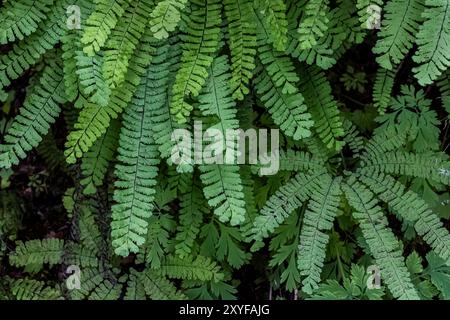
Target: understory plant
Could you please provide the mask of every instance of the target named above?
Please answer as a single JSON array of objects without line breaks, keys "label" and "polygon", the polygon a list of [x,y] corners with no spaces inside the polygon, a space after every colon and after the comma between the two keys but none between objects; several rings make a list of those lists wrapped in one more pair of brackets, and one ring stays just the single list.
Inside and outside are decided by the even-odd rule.
[{"label": "understory plant", "polygon": [[[449,156],[450,82],[450,1],[444,0],[148,0],[2,0],[0,10],[0,299],[302,299],[450,299],[450,160]],[[279,171],[263,176],[264,162],[175,162],[174,153],[199,155],[196,147],[181,149],[173,134],[180,131],[196,135],[197,124],[220,133],[268,129],[279,130],[278,148],[267,155],[279,161]],[[226,141],[227,150],[239,151]]]}]

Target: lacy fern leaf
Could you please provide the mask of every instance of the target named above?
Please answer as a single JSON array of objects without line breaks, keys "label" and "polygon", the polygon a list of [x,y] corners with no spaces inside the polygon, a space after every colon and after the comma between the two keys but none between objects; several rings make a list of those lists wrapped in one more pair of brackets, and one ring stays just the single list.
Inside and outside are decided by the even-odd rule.
[{"label": "lacy fern leaf", "polygon": [[119,141],[118,157],[119,163],[116,167],[115,174],[118,178],[115,184],[116,188],[114,198],[117,203],[112,207],[112,233],[113,245],[117,254],[126,256],[131,252],[138,252],[139,248],[145,241],[144,236],[147,232],[148,220],[152,213],[153,207],[152,201],[154,197],[156,180],[158,170],[159,156],[155,143],[152,137],[152,129],[151,112],[145,104],[146,87],[145,83],[139,87],[131,104],[126,110],[123,119],[123,126],[121,130]]},{"label": "lacy fern leaf", "polygon": [[391,0],[386,4],[384,8],[386,12],[382,22],[381,29],[378,35],[379,38],[376,45],[373,50],[374,53],[380,55],[376,60],[384,69],[392,70],[394,65],[399,64],[412,47],[421,21],[421,14],[424,8],[422,2],[417,0]]},{"label": "lacy fern leaf", "polygon": [[426,85],[430,84],[440,76],[444,71],[450,67],[450,4],[448,1],[436,0],[425,0],[425,9],[421,16],[426,20],[420,28],[418,33],[416,42],[418,46],[418,50],[412,59],[420,65],[412,69],[420,85]]},{"label": "lacy fern leaf", "polygon": [[220,13],[221,5],[217,0],[194,0],[191,8],[191,12],[187,13],[183,16],[185,20],[180,29],[185,33],[181,36],[183,53],[180,67],[177,73],[175,81],[172,89],[171,112],[179,123],[185,123],[194,107],[184,100],[190,96],[194,97],[198,96],[208,77],[208,68],[212,63],[214,54],[217,50],[219,46],[221,17]]},{"label": "lacy fern leaf", "polygon": [[10,127],[5,137],[6,144],[0,145],[0,167],[8,168],[19,163],[19,159],[24,159],[29,151],[40,143],[42,139],[48,132],[52,123],[54,123],[61,110],[59,104],[64,103],[66,99],[62,69],[59,63],[57,62],[46,67],[37,85],[33,89],[26,99],[20,113]]}]

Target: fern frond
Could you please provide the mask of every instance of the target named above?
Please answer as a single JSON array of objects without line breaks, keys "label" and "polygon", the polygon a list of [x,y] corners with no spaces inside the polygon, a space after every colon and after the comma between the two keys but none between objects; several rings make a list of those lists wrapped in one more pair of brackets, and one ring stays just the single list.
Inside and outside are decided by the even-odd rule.
[{"label": "fern frond", "polygon": [[92,247],[82,245],[73,243],[68,243],[65,248],[64,263],[68,265],[75,265],[81,268],[99,268],[102,263],[99,258],[98,255],[99,252]]},{"label": "fern frond", "polygon": [[312,66],[302,69],[301,75],[300,90],[305,98],[305,101],[309,108],[308,109],[311,113],[312,119],[315,124],[315,129],[323,143],[330,149],[340,150],[343,146],[342,138],[344,135],[343,125],[340,112],[338,108],[337,103],[332,95],[332,89],[324,73],[316,67]]},{"label": "fern frond", "polygon": [[186,0],[164,0],[159,2],[153,10],[150,16],[150,27],[156,39],[164,39],[169,37],[169,33],[175,30],[179,23],[181,19],[181,15],[188,1]]},{"label": "fern frond", "polygon": [[157,300],[183,300],[187,298],[182,293],[178,291],[174,285],[169,281],[158,273],[151,270],[147,270],[143,272],[142,271],[139,282],[143,283],[146,294],[150,299]]},{"label": "fern frond", "polygon": [[60,239],[50,238],[49,239],[39,240],[32,240],[25,242],[18,242],[15,251],[9,255],[9,260],[11,264],[17,267],[25,267],[25,271],[32,273],[36,273],[42,269],[44,264],[49,264],[50,267],[61,262],[63,253],[64,241]]},{"label": "fern frond", "polygon": [[171,111],[178,123],[185,123],[194,107],[184,100],[190,96],[195,97],[199,95],[208,77],[208,68],[212,65],[214,54],[218,48],[221,36],[220,25],[222,20],[220,15],[221,5],[218,0],[196,0],[192,2],[192,11],[183,15],[184,20],[180,30],[185,34],[181,35],[183,53],[181,60],[181,64],[176,76],[172,89]]},{"label": "fern frond", "polygon": [[356,0],[356,7],[358,11],[359,20],[363,29],[372,29],[372,25],[375,21],[373,19],[373,14],[380,11],[385,1],[383,0]]},{"label": "fern frond", "polygon": [[89,56],[93,56],[102,49],[113,29],[116,25],[119,19],[124,13],[129,4],[129,0],[95,0],[95,8],[85,23],[83,35],[80,42],[84,45],[83,51]]},{"label": "fern frond", "polygon": [[103,239],[98,225],[96,222],[95,217],[97,212],[93,210],[91,203],[82,202],[78,209],[77,216],[73,230],[76,235],[75,237],[78,243],[74,244],[69,243],[67,247],[74,246],[66,250],[65,261],[70,260],[75,264],[86,265],[92,267],[98,267],[99,263],[98,257],[104,246],[105,239]]},{"label": "fern frond", "polygon": [[137,253],[145,241],[144,235],[147,234],[148,219],[152,214],[155,189],[159,161],[159,155],[152,134],[151,110],[145,104],[147,91],[145,81],[139,87],[130,106],[125,111],[119,142],[118,157],[119,163],[116,167],[115,174],[118,178],[115,185],[114,199],[116,203],[112,208],[112,243],[116,253],[122,256],[126,256],[131,252]]},{"label": "fern frond", "polygon": [[229,221],[231,225],[237,225],[243,223],[245,220],[245,206],[242,182],[239,173],[239,167],[235,165],[208,165],[200,166],[201,174],[201,179],[204,186],[203,191],[209,205],[214,208],[214,212],[218,217],[220,221],[225,222]]},{"label": "fern frond", "polygon": [[[242,182],[240,175],[238,164],[213,164],[203,164],[198,167],[202,173],[200,176],[204,186],[203,191],[209,205],[214,208],[214,213],[218,216],[220,221],[225,222],[229,221],[233,226],[242,223],[245,219],[245,206]],[[230,88],[223,85],[229,82],[230,76],[229,67],[226,56],[221,56],[216,58],[209,72],[210,76],[204,89],[199,97],[199,107],[204,117],[216,117],[219,121],[212,120],[212,128],[219,129],[225,138],[227,130],[234,130],[238,129],[239,125],[236,115],[236,105],[231,96],[232,93]],[[230,148],[236,152],[237,146],[233,141],[227,141],[227,145],[222,148],[226,150],[225,155],[222,150],[222,157],[226,157]]]},{"label": "fern frond", "polygon": [[169,41],[161,41],[160,45],[158,45],[155,52],[151,63],[149,67],[147,86],[148,98],[146,102],[151,110],[152,114],[154,140],[158,144],[158,148],[162,158],[167,159],[168,163],[171,164],[171,155],[174,145],[174,143],[171,138],[172,133],[177,129],[185,127],[178,124],[170,113],[169,101],[171,82],[171,69],[178,59],[177,55],[178,43],[170,45]]},{"label": "fern frond", "polygon": [[161,267],[160,272],[167,277],[177,279],[192,280],[209,281],[216,282],[222,280],[224,276],[219,267],[216,263],[208,258],[199,255],[194,259],[190,256],[186,258],[182,259],[178,257],[169,256],[165,262]]},{"label": "fern frond", "polygon": [[19,78],[25,71],[38,62],[41,57],[47,52],[54,48],[66,31],[65,19],[60,18],[65,16],[66,5],[66,0],[56,2],[55,6],[49,14],[48,18],[41,23],[38,30],[18,43],[13,45],[12,49],[5,54],[0,55],[0,88],[10,85],[12,80]]},{"label": "fern frond", "polygon": [[146,265],[154,269],[159,269],[164,261],[166,256],[169,252],[169,247],[171,244],[170,234],[175,230],[175,223],[170,215],[165,214],[161,214],[158,216],[151,216],[148,220],[149,225],[145,243],[143,247],[144,249],[138,256],[138,261],[144,261]]},{"label": "fern frond", "polygon": [[360,158],[361,155],[363,150],[364,150],[365,140],[361,135],[359,131],[356,126],[350,121],[345,119],[344,123],[345,137],[344,135],[343,139],[346,145],[353,152],[354,158]]},{"label": "fern frond", "polygon": [[297,264],[301,275],[307,277],[302,280],[302,290],[307,293],[311,293],[318,288],[318,284],[321,280],[321,272],[324,264],[326,253],[326,249],[329,237],[325,232],[331,230],[333,226],[333,222],[337,212],[340,201],[341,193],[340,187],[341,179],[339,178],[333,180],[330,176],[324,176],[313,185],[312,189],[311,198],[304,216],[300,237],[300,241]]},{"label": "fern frond", "polygon": [[384,114],[391,101],[392,91],[394,83],[395,73],[392,71],[381,68],[379,68],[376,74],[375,81],[373,89],[373,97],[374,107],[378,109],[379,114]]},{"label": "fern frond", "polygon": [[438,216],[432,212],[428,204],[415,193],[406,189],[404,185],[393,178],[384,174],[378,173],[366,173],[358,178],[359,180],[372,190],[383,202],[387,203],[392,210],[405,219],[411,222],[415,223],[415,229],[442,259],[447,262],[450,258],[450,233],[444,227]]},{"label": "fern frond", "polygon": [[376,60],[384,69],[392,70],[394,66],[401,62],[412,47],[421,22],[421,14],[424,9],[422,0],[391,0],[383,7],[385,11],[380,30],[378,34],[378,40],[373,50],[375,54],[379,55]]},{"label": "fern frond", "polygon": [[20,1],[6,2],[0,13],[0,44],[4,44],[18,40],[22,40],[37,30],[40,23],[46,19],[48,11],[49,12],[54,1],[52,0],[18,0]]},{"label": "fern frond", "polygon": [[93,194],[96,192],[96,188],[102,185],[108,168],[115,154],[119,133],[119,123],[113,121],[101,138],[97,140],[88,152],[83,157],[81,163],[81,167],[83,178],[79,181],[84,187],[83,193],[87,195]]},{"label": "fern frond", "polygon": [[64,155],[62,151],[58,147],[54,136],[51,130],[43,139],[37,148],[38,153],[44,160],[50,170],[54,170],[59,167],[65,170],[66,166]]},{"label": "fern frond", "polygon": [[196,240],[199,235],[204,216],[208,211],[206,206],[206,202],[202,194],[202,191],[197,182],[192,179],[191,175],[188,175],[190,179],[186,179],[188,183],[187,188],[181,196],[181,207],[179,217],[179,223],[175,240],[175,254],[181,258],[184,258],[191,254]]},{"label": "fern frond", "polygon": [[269,31],[265,29],[263,25],[259,20],[257,38],[259,58],[268,74],[272,79],[275,86],[282,89],[282,94],[293,94],[297,92],[296,84],[299,80],[299,79],[295,71],[295,67],[289,57],[280,52],[275,51],[271,45],[266,43],[269,36]]},{"label": "fern frond", "polygon": [[442,104],[444,108],[447,111],[449,120],[450,118],[450,69],[446,71],[438,82],[437,85],[440,91]]},{"label": "fern frond", "polygon": [[413,61],[421,65],[412,69],[420,85],[428,85],[433,83],[444,71],[450,67],[450,2],[441,0],[425,0],[425,9],[421,15],[426,20],[421,26],[418,33],[416,42],[418,46],[418,50],[413,57]]},{"label": "fern frond", "polygon": [[264,106],[265,106],[271,115],[274,121],[286,135],[291,137],[297,140],[311,136],[310,128],[313,126],[313,121],[311,121],[311,116],[306,107],[303,96],[299,93],[291,94],[283,94],[282,88],[277,87],[276,83],[264,68],[262,69],[255,80],[256,89]]},{"label": "fern frond", "polygon": [[[78,29],[73,29],[67,31],[61,38],[62,56],[64,71],[65,84],[66,94],[70,102],[76,101],[83,89],[80,82],[80,78],[77,72],[80,68],[77,64],[77,59],[85,56],[82,51],[82,46],[80,39],[82,35],[82,31]],[[80,9],[80,21],[86,21],[87,17],[91,14],[95,6],[90,0],[78,0],[77,5]],[[91,76],[91,74],[81,73],[85,76]],[[79,107],[76,103],[75,107]]]},{"label": "fern frond", "polygon": [[50,124],[54,123],[61,110],[59,105],[66,101],[62,68],[57,61],[45,68],[40,78],[38,83],[27,97],[20,111],[9,128],[4,138],[6,143],[0,146],[0,168],[8,168],[19,163],[19,159],[24,159],[29,151],[40,143],[42,139],[48,132],[50,128]]},{"label": "fern frond", "polygon": [[400,299],[415,300],[420,300],[419,296],[412,282],[408,269],[406,268],[399,241],[388,226],[388,222],[381,209],[377,204],[372,192],[360,183],[351,178],[347,183],[342,186],[350,205],[355,209],[353,216],[359,223],[365,240],[376,263],[381,268],[381,276],[386,283],[393,296]]},{"label": "fern frond", "polygon": [[300,48],[304,50],[306,49],[310,49],[317,44],[317,39],[323,37],[328,28],[329,18],[328,20],[329,4],[329,0],[309,0],[304,8],[304,13],[301,20],[298,28]]},{"label": "fern frond", "polygon": [[113,275],[110,272],[103,269],[84,268],[82,272],[80,280],[81,288],[78,290],[71,290],[70,295],[71,299],[76,300],[88,299],[91,300],[115,300],[120,297],[123,285],[117,281]]},{"label": "fern frond", "polygon": [[137,0],[131,2],[115,28],[112,32],[106,43],[104,56],[103,73],[104,78],[109,87],[113,89],[119,86],[123,83],[129,63],[131,57],[138,44],[141,37],[144,33],[153,2],[152,0]]},{"label": "fern frond", "polygon": [[[337,19],[331,19],[328,27],[327,34],[319,38],[315,46],[309,49],[302,49],[302,45],[299,40],[299,32],[298,34],[299,21],[302,17],[302,15],[305,11],[306,1],[299,2],[295,1],[290,1],[287,18],[288,18],[288,44],[286,50],[287,53],[301,61],[310,64],[315,64],[324,69],[327,69],[336,63],[335,53],[333,49],[339,47],[338,43],[342,41],[338,37],[334,37],[331,32],[334,26],[337,22]],[[343,31],[340,29],[339,33]]]},{"label": "fern frond", "polygon": [[363,163],[360,170],[363,172],[369,172],[373,171],[386,173],[387,174],[402,175],[430,179],[442,183],[446,185],[450,185],[450,163],[445,155],[438,153],[424,154],[420,154],[398,151],[391,151],[380,154],[367,158],[363,158]]},{"label": "fern frond", "polygon": [[56,288],[48,287],[44,282],[31,279],[24,278],[13,281],[11,285],[11,291],[17,300],[59,300],[62,298],[62,294],[60,290]]},{"label": "fern frond", "polygon": [[117,118],[119,113],[121,113],[131,100],[143,77],[146,73],[147,68],[151,61],[154,50],[154,45],[155,41],[147,32],[143,37],[131,60],[124,83],[112,92],[108,105],[104,107],[91,103],[87,103],[80,112],[77,123],[74,125],[74,129],[69,134],[67,138],[65,155],[67,163],[75,163],[77,158],[82,157],[83,153],[87,152],[97,139],[105,133],[110,123],[111,119]]},{"label": "fern frond", "polygon": [[311,194],[314,183],[326,174],[323,170],[304,173],[298,173],[295,177],[290,180],[272,195],[261,210],[260,215],[255,218],[251,234],[252,232],[251,238],[258,242],[269,236],[294,210],[302,206]]},{"label": "fern frond", "polygon": [[300,151],[295,151],[291,149],[286,150],[288,151],[281,150],[279,157],[280,166],[280,170],[293,171],[300,171],[319,170],[325,166],[324,160],[316,156],[306,152]]},{"label": "fern frond", "polygon": [[254,8],[256,13],[259,17],[265,29],[269,31],[268,42],[272,44],[275,50],[280,51],[284,51],[286,47],[287,41],[287,28],[288,24],[286,16],[286,6],[283,0],[254,0]]},{"label": "fern frond", "polygon": [[90,103],[103,107],[107,106],[110,100],[111,91],[104,78],[102,73],[104,62],[104,58],[103,53],[98,53],[90,57],[86,56],[81,52],[77,52],[75,59],[76,59],[76,70],[83,94],[87,96]]},{"label": "fern frond", "polygon": [[248,86],[249,82],[253,75],[253,69],[255,68],[256,42],[256,29],[254,13],[251,0],[224,0],[225,13],[228,21],[229,44],[231,55],[231,60],[232,76],[230,84],[234,99],[242,100],[249,92]]},{"label": "fern frond", "polygon": [[142,272],[138,272],[134,269],[131,269],[129,278],[127,282],[125,296],[124,295],[124,300],[130,300],[137,301],[146,300],[147,297],[142,279],[143,279],[143,274]]}]

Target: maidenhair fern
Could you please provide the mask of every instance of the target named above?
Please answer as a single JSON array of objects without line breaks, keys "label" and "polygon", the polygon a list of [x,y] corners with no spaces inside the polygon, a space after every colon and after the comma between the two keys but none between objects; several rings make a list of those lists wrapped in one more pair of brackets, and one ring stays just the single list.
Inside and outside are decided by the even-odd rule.
[{"label": "maidenhair fern", "polygon": [[[134,300],[155,299],[232,299],[250,297],[268,299],[448,299],[450,266],[449,197],[450,184],[449,131],[450,99],[450,1],[444,0],[136,0],[2,0],[0,10],[0,299]],[[369,270],[379,270],[381,287],[371,288]],[[267,174],[268,164],[276,168]]]}]

